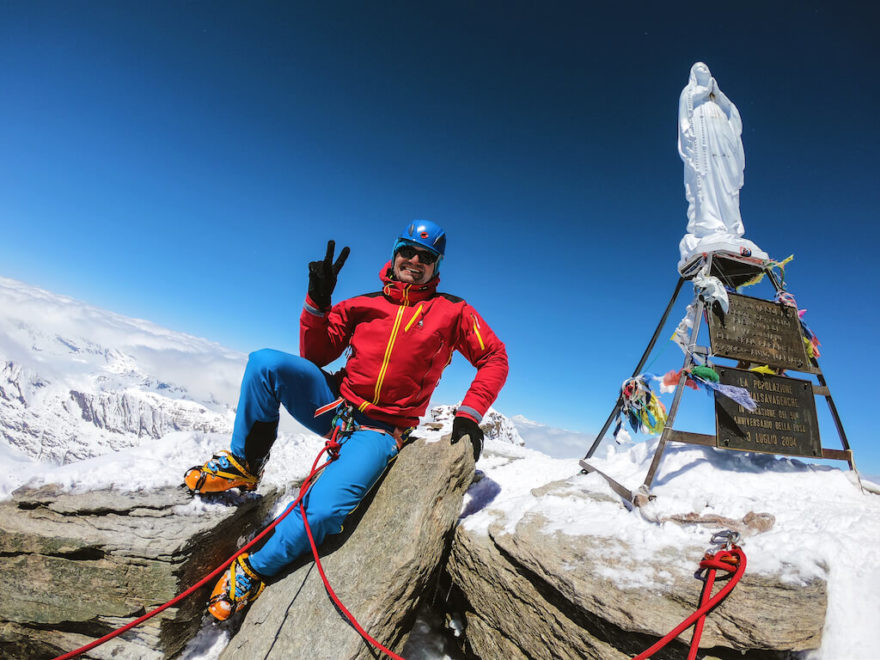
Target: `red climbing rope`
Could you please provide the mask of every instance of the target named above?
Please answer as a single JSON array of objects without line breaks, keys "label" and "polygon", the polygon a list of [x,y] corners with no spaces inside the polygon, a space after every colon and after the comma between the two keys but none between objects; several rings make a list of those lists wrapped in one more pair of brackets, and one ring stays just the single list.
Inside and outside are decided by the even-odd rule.
[{"label": "red climbing rope", "polygon": [[[312,485],[316,475],[337,457],[341,445],[337,440],[339,426],[335,426],[331,437],[325,444],[317,456],[309,474],[301,486],[298,497],[287,508],[284,512],[254,538],[213,571],[198,582],[171,600],[104,636],[80,648],[57,657],[53,660],[67,660],[78,656],[104,643],[137,626],[189,596],[218,576],[240,555],[253,546],[286,517],[297,505],[301,505],[301,501]],[[303,519],[312,547],[314,556],[326,588],[335,602],[365,639],[396,660],[403,660],[374,640],[362,629],[351,614],[341,604],[333,592],[323,572],[315,545],[303,511]],[[325,452],[330,457],[318,467],[318,463]]]},{"label": "red climbing rope", "polygon": [[405,660],[402,657],[397,655],[370,636],[360,625],[355,618],[345,607],[336,595],[329,582],[325,574],[313,536],[305,514],[304,506],[300,503],[300,509],[305,529],[307,533],[311,546],[315,562],[325,587],[334,604],[338,607],[361,636],[372,645],[386,654],[395,660]]},{"label": "red climbing rope", "polygon": [[[695,624],[688,660],[695,660],[705,620],[708,613],[729,595],[744,573],[746,566],[746,556],[740,547],[733,542],[729,542],[727,547],[714,553],[708,551],[700,563],[700,568],[706,572],[700,605],[697,610],[651,647],[637,656],[632,660],[645,660],[669,643],[690,626]],[[716,572],[720,570],[726,572],[730,578],[727,584],[713,597],[711,593],[715,580]]]}]

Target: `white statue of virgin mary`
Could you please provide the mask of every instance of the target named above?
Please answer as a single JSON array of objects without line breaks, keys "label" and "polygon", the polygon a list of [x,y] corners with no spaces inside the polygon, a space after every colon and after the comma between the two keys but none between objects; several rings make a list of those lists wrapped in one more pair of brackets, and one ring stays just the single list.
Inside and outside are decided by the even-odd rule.
[{"label": "white statue of virgin mary", "polygon": [[680,270],[698,255],[719,249],[764,259],[769,257],[753,243],[743,238],[744,230],[739,204],[739,193],[744,181],[745,158],[741,139],[742,123],[737,108],[718,87],[706,64],[698,62],[692,66],[688,83],[682,91],[679,104],[678,151],[684,163],[684,180],[688,209],[687,233],[680,243]]}]

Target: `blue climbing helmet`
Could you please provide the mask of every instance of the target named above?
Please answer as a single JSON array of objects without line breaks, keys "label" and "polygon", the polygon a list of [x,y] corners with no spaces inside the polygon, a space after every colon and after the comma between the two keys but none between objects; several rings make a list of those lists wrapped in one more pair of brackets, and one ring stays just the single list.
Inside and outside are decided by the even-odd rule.
[{"label": "blue climbing helmet", "polygon": [[445,231],[437,224],[428,220],[414,220],[404,228],[395,241],[392,253],[392,262],[401,246],[408,244],[423,248],[437,255],[438,257],[435,273],[439,270],[439,265],[445,255],[446,239]]}]

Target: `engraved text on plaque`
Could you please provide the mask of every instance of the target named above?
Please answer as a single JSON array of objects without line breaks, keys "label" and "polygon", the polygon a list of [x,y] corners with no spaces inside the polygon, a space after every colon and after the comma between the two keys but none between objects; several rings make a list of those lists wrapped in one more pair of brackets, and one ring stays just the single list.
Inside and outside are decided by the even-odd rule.
[{"label": "engraved text on plaque", "polygon": [[795,308],[777,303],[735,294],[729,294],[729,311],[722,320],[717,314],[710,312],[708,318],[712,354],[759,364],[767,364],[772,366],[804,371],[811,366],[805,350],[800,322]]},{"label": "engraved text on plaque", "polygon": [[805,380],[769,375],[726,367],[718,369],[721,383],[746,388],[757,405],[755,412],[744,408],[726,396],[715,393],[717,446],[721,448],[812,457],[822,456],[812,383]]}]

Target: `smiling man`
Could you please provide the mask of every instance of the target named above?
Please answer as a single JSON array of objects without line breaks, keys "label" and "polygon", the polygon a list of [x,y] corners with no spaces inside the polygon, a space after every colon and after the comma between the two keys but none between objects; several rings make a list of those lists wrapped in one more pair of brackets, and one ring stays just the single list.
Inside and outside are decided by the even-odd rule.
[{"label": "smiling man", "polygon": [[[382,289],[330,305],[338,274],[350,252],[346,246],[334,264],[335,243],[329,240],[324,260],[309,263],[309,288],[300,322],[300,357],[268,349],[251,353],[243,380],[230,450],[215,456],[203,466],[189,469],[184,483],[196,494],[233,489],[255,490],[276,435],[281,404],[301,423],[320,435],[328,435],[334,426],[342,428],[339,456],[325,468],[303,501],[316,544],[341,530],[346,516],[358,505],[397,455],[428,406],[430,397],[455,350],[461,352],[478,370],[458,409],[452,427],[451,443],[469,437],[475,461],[480,457],[483,435],[478,424],[504,384],[509,369],[505,347],[478,313],[461,298],[437,292],[439,267],[445,254],[446,232],[433,222],[419,219],[409,224],[394,242],[391,260],[380,269]],[[299,508],[279,523],[273,535],[257,553],[240,555],[214,589],[208,611],[222,621],[260,595],[265,583],[310,548]],[[333,375],[321,369],[349,350],[345,368]]]}]

